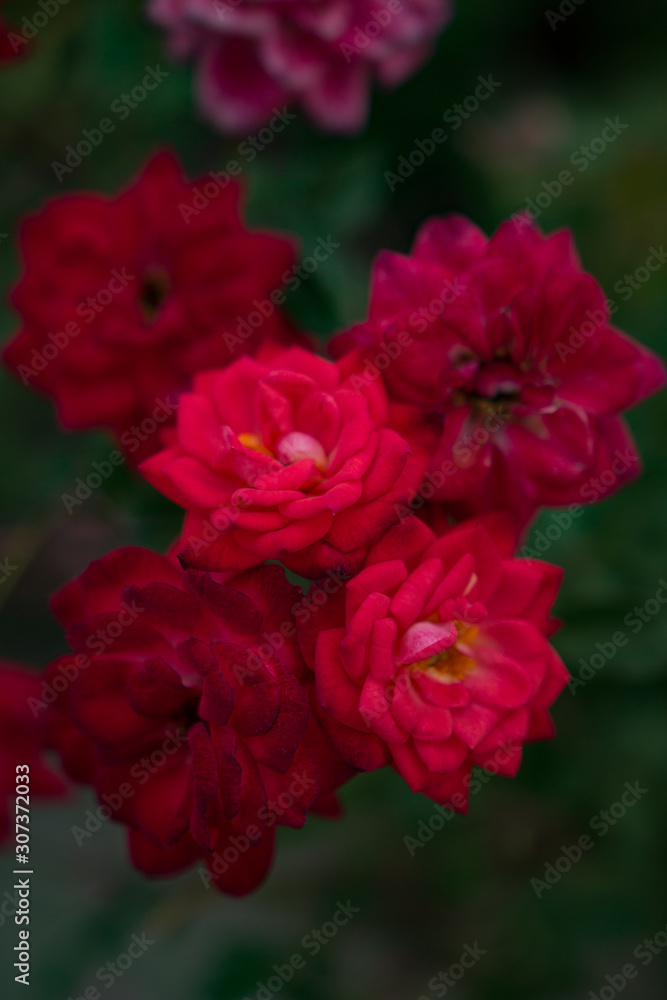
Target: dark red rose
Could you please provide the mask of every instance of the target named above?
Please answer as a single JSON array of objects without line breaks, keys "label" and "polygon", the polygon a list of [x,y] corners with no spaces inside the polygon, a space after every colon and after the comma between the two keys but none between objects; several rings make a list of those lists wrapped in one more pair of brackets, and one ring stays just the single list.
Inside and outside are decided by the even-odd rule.
[{"label": "dark red rose", "polygon": [[[24,324],[4,349],[4,361],[22,380],[53,398],[63,426],[73,429],[108,427],[136,461],[160,446],[156,428],[172,418],[176,395],[190,386],[192,375],[201,369],[224,366],[232,359],[270,344],[291,342],[294,333],[275,304],[284,275],[294,261],[294,246],[281,236],[248,230],[240,214],[241,186],[208,177],[192,184],[185,180],[175,156],[165,151],[153,157],[136,180],[116,197],[77,193],[53,201],[21,225],[20,244],[25,270],[10,297]],[[259,325],[247,321],[260,303]]]},{"label": "dark red rose", "polygon": [[224,584],[211,574],[180,570],[177,563],[144,549],[125,547],[96,562],[54,597],[53,610],[66,628],[74,653],[57,661],[49,674],[68,676],[69,720],[96,747],[94,786],[115,820],[128,825],[132,862],[147,874],[167,874],[200,860],[204,880],[233,895],[249,892],[263,880],[272,861],[276,825],[302,827],[311,808],[329,814],[334,806],[333,790],[353,772],[343,765],[309,709],[309,689],[314,682],[299,653],[293,609],[302,592],[287,582],[283,570],[274,564],[256,568]]}]

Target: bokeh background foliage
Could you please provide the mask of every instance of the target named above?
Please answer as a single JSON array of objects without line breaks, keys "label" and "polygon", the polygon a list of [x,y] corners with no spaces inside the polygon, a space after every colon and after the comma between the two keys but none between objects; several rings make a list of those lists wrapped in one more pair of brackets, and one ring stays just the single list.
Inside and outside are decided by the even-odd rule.
[{"label": "bokeh background foliage", "polygon": [[[599,991],[642,941],[666,927],[667,607],[632,634],[623,618],[655,595],[666,572],[667,396],[646,402],[630,419],[645,459],[645,479],[580,516],[550,544],[545,557],[566,567],[565,583],[558,609],[567,626],[555,642],[574,673],[620,628],[631,640],[583,687],[563,693],[555,709],[559,737],[550,744],[530,746],[517,780],[494,779],[472,798],[469,818],[454,818],[411,856],[404,840],[433,815],[433,806],[388,772],[361,777],[343,791],[347,818],[336,825],[313,819],[302,832],[281,831],[279,860],[269,883],[251,898],[237,902],[204,889],[194,872],[170,882],[147,882],[128,868],[121,829],[109,823],[78,848],[70,830],[95,803],[84,794],[63,808],[34,811],[33,996],[46,1000],[80,995],[101,965],[125,951],[132,933],[147,931],[156,942],[112,988],[118,1000],[241,1000],[302,947],[301,938],[330,918],[339,900],[351,899],[361,912],[281,990],[290,1000],[406,1000],[435,996],[428,981],[457,960],[466,942],[487,952],[455,988],[457,1000],[574,1000]],[[297,232],[306,254],[320,236],[340,242],[340,248],[289,301],[294,314],[320,336],[363,316],[370,261],[380,246],[406,251],[419,224],[428,214],[462,210],[489,231],[569,167],[576,177],[538,218],[548,231],[564,224],[573,228],[585,263],[617,303],[616,324],[666,354],[667,265],[629,297],[619,287],[667,237],[667,132],[665,122],[667,8],[661,0],[585,0],[551,30],[543,0],[459,0],[455,21],[439,42],[434,60],[395,95],[376,95],[368,133],[350,140],[315,135],[301,116],[244,170],[251,221]],[[19,271],[14,236],[20,217],[66,189],[116,190],[134,174],[150,151],[167,143],[176,149],[192,174],[225,168],[239,142],[220,138],[192,113],[190,70],[167,64],[159,35],[145,22],[139,0],[71,0],[35,38],[30,59],[0,72],[0,273],[6,290]],[[0,587],[0,652],[40,666],[65,647],[46,609],[47,594],[94,558],[123,543],[164,546],[178,527],[178,512],[122,467],[69,517],[60,498],[112,450],[103,435],[65,435],[57,428],[50,405],[1,374],[0,555],[19,567]],[[107,114],[111,103],[159,63],[170,76],[60,185],[50,164]],[[625,782],[639,781],[647,794],[539,900],[530,883],[621,796]],[[444,112],[473,92],[480,74],[502,85],[393,193],[383,176],[441,123]],[[624,990],[629,1000],[658,1000],[666,995],[667,956],[657,957]],[[572,167],[570,156],[600,134],[608,115],[629,126],[583,171]],[[13,924],[0,927],[0,977],[12,993]],[[26,0],[7,0],[7,13],[19,21],[39,8]],[[0,894],[11,885],[10,859],[2,860]],[[5,305],[0,318],[3,337],[16,323]],[[556,523],[547,512],[527,541]]]}]

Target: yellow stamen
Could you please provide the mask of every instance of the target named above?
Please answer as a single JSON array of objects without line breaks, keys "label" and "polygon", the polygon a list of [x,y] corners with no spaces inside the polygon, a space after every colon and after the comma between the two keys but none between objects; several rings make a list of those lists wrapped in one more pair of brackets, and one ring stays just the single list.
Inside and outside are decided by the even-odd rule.
[{"label": "yellow stamen", "polygon": [[239,442],[245,447],[265,455],[272,457],[272,452],[267,449],[258,435],[251,433],[243,433],[238,435]]},{"label": "yellow stamen", "polygon": [[463,643],[465,648],[469,649],[478,632],[478,627],[464,622],[456,621],[458,635],[456,644],[440,653],[411,665],[412,669],[427,671],[443,683],[453,683],[463,680],[466,675],[475,665],[475,660],[460,648],[458,644]]}]

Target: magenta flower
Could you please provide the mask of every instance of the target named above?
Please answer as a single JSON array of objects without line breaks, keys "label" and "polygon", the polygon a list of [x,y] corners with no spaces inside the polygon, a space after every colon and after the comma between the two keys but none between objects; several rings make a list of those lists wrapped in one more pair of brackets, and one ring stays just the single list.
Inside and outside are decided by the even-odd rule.
[{"label": "magenta flower", "polygon": [[298,103],[319,126],[328,131],[349,133],[361,130],[367,118],[371,83],[376,79],[385,87],[395,86],[411,75],[428,58],[437,36],[450,16],[450,0],[248,0],[149,0],[149,16],[167,30],[173,56],[192,57],[197,60],[197,93],[202,112],[225,132],[237,132],[262,126],[284,106]]},{"label": "magenta flower", "polygon": [[368,321],[338,338],[337,350],[359,347],[373,355],[380,347],[400,357],[384,374],[392,398],[418,404],[442,415],[442,436],[430,469],[436,499],[447,501],[459,517],[499,508],[511,511],[521,525],[540,507],[587,502],[587,491],[601,476],[608,493],[639,473],[639,459],[630,433],[620,414],[659,389],[666,379],[663,364],[653,353],[611,326],[608,304],[598,283],[582,270],[570,234],[565,230],[546,237],[523,215],[504,223],[490,240],[462,216],[428,220],[419,232],[410,257],[384,251],[376,261]]}]

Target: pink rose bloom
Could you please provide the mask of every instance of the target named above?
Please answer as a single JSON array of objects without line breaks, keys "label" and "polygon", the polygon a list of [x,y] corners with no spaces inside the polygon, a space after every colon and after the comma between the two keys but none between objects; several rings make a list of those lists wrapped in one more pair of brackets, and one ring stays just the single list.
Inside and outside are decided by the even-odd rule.
[{"label": "pink rose bloom", "polygon": [[560,569],[542,562],[511,558],[513,534],[504,518],[488,516],[483,523],[468,522],[437,538],[425,524],[411,516],[388,532],[370,552],[364,569],[300,628],[303,655],[314,668],[322,721],[339,753],[349,765],[368,771],[389,762],[411,787],[444,805],[466,811],[473,764],[510,777],[517,773],[524,742],[554,735],[548,709],[567,682],[568,672],[546,638],[556,624],[548,617],[562,577]]},{"label": "pink rose bloom", "polygon": [[313,120],[324,130],[347,133],[359,131],[367,121],[370,87],[376,77],[383,86],[394,87],[408,77],[429,57],[437,37],[450,15],[450,0],[244,0],[149,0],[148,16],[167,30],[171,52],[176,57],[197,59],[197,97],[204,114],[225,132],[237,132],[261,127],[284,106],[299,103]]},{"label": "pink rose bloom", "polygon": [[389,406],[381,380],[366,378],[352,355],[334,363],[299,348],[291,348],[266,361],[244,357],[225,368],[196,375],[193,392],[181,396],[174,443],[143,462],[139,469],[156,488],[190,512],[183,529],[180,559],[187,567],[230,573],[273,559],[306,576],[314,577],[334,568],[352,574],[360,566],[371,542],[398,520],[408,490],[419,486],[436,439],[417,407]]},{"label": "pink rose bloom", "polygon": [[570,234],[563,230],[546,238],[524,215],[504,223],[491,239],[463,217],[453,216],[428,220],[418,234],[410,257],[383,251],[375,265],[368,321],[337,338],[336,351],[358,346],[372,355],[388,347],[401,356],[383,372],[391,398],[423,406],[442,415],[441,441],[429,473],[436,488],[435,498],[449,503],[458,517],[501,508],[513,513],[518,524],[526,523],[539,507],[587,503],[592,494],[606,495],[637,474],[640,462],[630,433],[620,414],[659,389],[666,379],[663,364],[653,353],[613,327],[604,294],[596,281],[582,270]]}]

